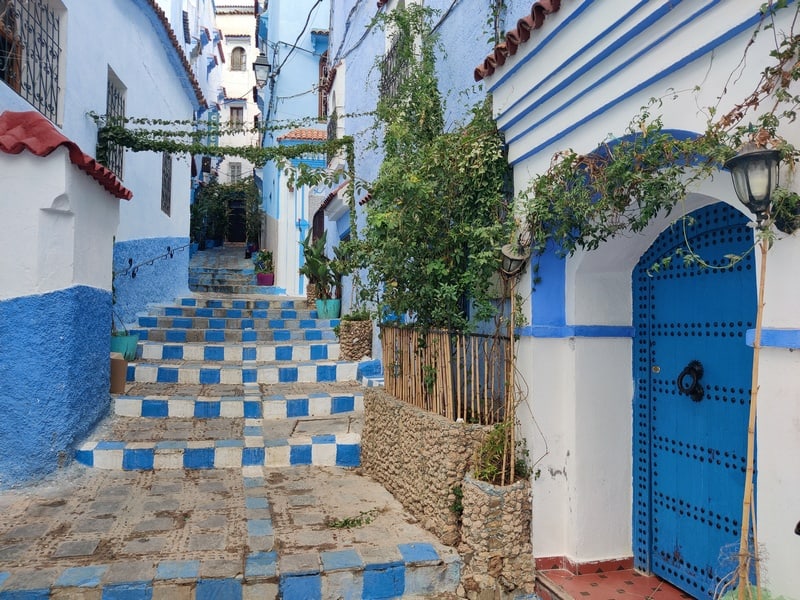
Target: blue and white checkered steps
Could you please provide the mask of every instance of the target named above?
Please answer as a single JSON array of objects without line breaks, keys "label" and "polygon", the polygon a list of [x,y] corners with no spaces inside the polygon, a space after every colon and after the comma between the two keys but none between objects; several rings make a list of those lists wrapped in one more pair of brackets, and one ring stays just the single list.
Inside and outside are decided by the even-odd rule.
[{"label": "blue and white checkered steps", "polygon": [[332,328],[340,323],[338,319],[307,319],[289,318],[269,319],[265,317],[267,311],[263,311],[264,317],[216,318],[212,317],[142,316],[138,317],[138,327],[143,328],[206,329],[226,330],[269,329],[315,329]]},{"label": "blue and white checkered steps", "polygon": [[291,298],[284,296],[278,296],[274,295],[263,299],[231,298],[182,297],[177,299],[176,305],[189,307],[214,308],[255,309],[301,309],[306,308],[306,300],[299,298]]},{"label": "blue and white checkered steps", "polygon": [[246,435],[260,433],[264,422],[260,419],[245,419],[245,439],[183,441],[179,440],[156,442],[125,442],[109,440],[87,442],[76,450],[75,457],[79,463],[96,468],[132,471],[141,470],[187,469],[192,470],[239,468],[250,466],[285,467],[312,465],[321,466],[356,467],[360,465],[360,434],[354,433],[293,437],[288,439],[266,440],[260,435]]},{"label": "blue and white checkered steps", "polygon": [[274,364],[266,365],[258,365],[254,360],[251,364],[235,365],[196,363],[173,365],[138,363],[129,363],[127,371],[127,382],[150,383],[205,384],[205,385],[224,384],[236,385],[246,383],[270,384],[283,383],[314,383],[350,381],[357,381],[358,363],[329,361],[309,363],[296,362],[290,365],[282,366]]},{"label": "blue and white checkered steps", "polygon": [[139,334],[139,340],[150,340],[158,342],[181,343],[221,343],[225,342],[240,343],[295,341],[331,341],[337,339],[332,329],[240,329],[236,330],[224,329],[181,329],[153,328],[151,329],[132,329],[131,332]]},{"label": "blue and white checkered steps", "polygon": [[115,415],[127,417],[162,418],[240,418],[272,420],[311,417],[320,417],[351,413],[363,413],[363,394],[331,394],[319,392],[305,395],[298,394],[274,395],[262,399],[258,396],[213,397],[205,396],[188,397],[172,396],[118,396],[114,401]]},{"label": "blue and white checkered steps", "polygon": [[142,342],[141,347],[141,361],[178,360],[216,362],[228,362],[255,361],[259,363],[272,362],[327,360],[337,360],[339,356],[339,343],[313,343],[307,342],[291,344],[273,343],[244,346],[240,345],[168,344],[153,342]]},{"label": "blue and white checkered steps", "polygon": [[227,319],[255,318],[268,320],[291,319],[299,319],[304,320],[317,319],[317,310],[305,308],[238,308],[227,307],[223,308],[217,308],[186,306],[167,306],[159,305],[148,308],[150,316],[167,317],[195,317],[204,318]]}]

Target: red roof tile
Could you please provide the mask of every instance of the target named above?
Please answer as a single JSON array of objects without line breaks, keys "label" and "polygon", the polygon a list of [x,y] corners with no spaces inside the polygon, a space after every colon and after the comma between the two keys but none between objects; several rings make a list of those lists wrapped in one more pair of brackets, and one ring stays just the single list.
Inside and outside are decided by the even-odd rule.
[{"label": "red roof tile", "polygon": [[322,210],[326,209],[338,195],[338,194],[343,188],[349,184],[349,180],[346,180],[341,183],[328,194],[326,198],[321,205],[320,208]]},{"label": "red roof tile", "polygon": [[327,141],[327,131],[313,128],[297,128],[277,138],[278,141],[287,140],[299,140],[322,141]]},{"label": "red roof tile", "polygon": [[18,154],[26,150],[37,156],[45,157],[61,146],[65,146],[68,150],[70,161],[94,179],[104,188],[115,197],[128,200],[132,198],[132,192],[124,187],[113,173],[94,159],[81,151],[77,144],[65,137],[53,124],[37,111],[20,112],[6,111],[0,114],[0,151],[10,154]]},{"label": "red roof tile", "polygon": [[474,69],[474,81],[479,81],[495,72],[498,67],[503,66],[507,58],[515,54],[519,46],[530,39],[532,31],[541,28],[547,15],[559,11],[561,4],[561,0],[538,0],[532,4],[530,14],[518,20],[516,28],[506,33],[505,41],[496,45],[492,53],[487,56],[482,63]]}]

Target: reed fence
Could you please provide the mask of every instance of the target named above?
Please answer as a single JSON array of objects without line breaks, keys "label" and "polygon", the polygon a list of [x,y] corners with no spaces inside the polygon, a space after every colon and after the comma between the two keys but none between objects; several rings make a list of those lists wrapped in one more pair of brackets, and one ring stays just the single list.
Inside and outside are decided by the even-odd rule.
[{"label": "reed fence", "polygon": [[508,336],[457,333],[444,331],[431,331],[424,334],[413,329],[385,325],[381,327],[385,386],[386,391],[404,402],[455,421],[461,419],[466,422],[488,425],[504,422],[507,410],[506,394],[511,348]]}]

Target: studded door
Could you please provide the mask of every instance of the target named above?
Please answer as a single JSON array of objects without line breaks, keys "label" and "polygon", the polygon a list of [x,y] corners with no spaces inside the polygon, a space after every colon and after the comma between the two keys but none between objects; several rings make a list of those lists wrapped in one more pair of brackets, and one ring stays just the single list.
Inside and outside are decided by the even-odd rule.
[{"label": "studded door", "polygon": [[[637,568],[655,573],[698,598],[711,599],[719,579],[734,568],[731,554],[738,541],[746,457],[746,438],[753,350],[745,342],[746,330],[755,326],[756,286],[753,253],[732,268],[707,268],[684,264],[676,250],[686,250],[685,234],[691,249],[713,267],[728,264],[726,255],[746,253],[753,245],[753,232],[743,214],[720,202],[692,213],[685,229],[679,221],[663,232],[641,259],[633,274],[634,321],[636,332],[634,347],[634,500],[633,515],[634,551]],[[653,272],[652,266],[666,256],[673,256],[671,266]]]}]

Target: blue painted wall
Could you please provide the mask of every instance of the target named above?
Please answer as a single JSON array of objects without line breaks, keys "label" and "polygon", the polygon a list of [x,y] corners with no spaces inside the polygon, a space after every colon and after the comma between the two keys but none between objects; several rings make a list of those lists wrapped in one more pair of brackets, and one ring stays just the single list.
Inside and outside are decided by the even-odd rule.
[{"label": "blue painted wall", "polygon": [[134,265],[166,253],[167,246],[173,249],[183,247],[189,243],[189,238],[153,238],[133,240],[115,243],[113,271],[118,274],[114,279],[116,302],[113,310],[125,324],[135,323],[137,313],[146,311],[148,303],[170,302],[179,296],[188,294],[188,271],[189,253],[188,248],[175,252],[172,258],[154,260],[152,265],[145,264],[139,268],[135,278],[120,273],[128,267],[128,262],[132,257]]},{"label": "blue painted wall", "polygon": [[0,489],[48,474],[71,460],[73,449],[105,414],[109,406],[109,370],[111,293],[107,291],[85,286],[76,286],[48,294],[20,297],[0,302],[0,413]]}]

